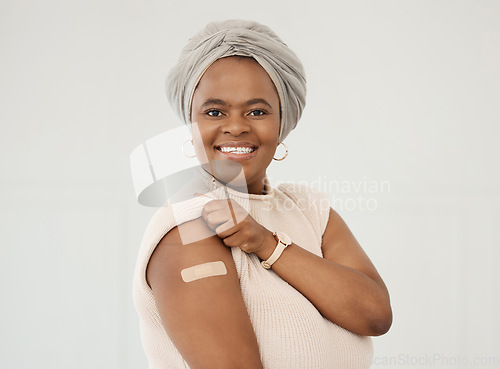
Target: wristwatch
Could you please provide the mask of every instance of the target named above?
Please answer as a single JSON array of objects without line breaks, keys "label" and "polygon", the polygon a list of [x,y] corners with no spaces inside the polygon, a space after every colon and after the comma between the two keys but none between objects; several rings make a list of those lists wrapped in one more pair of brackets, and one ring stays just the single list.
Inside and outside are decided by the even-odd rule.
[{"label": "wristwatch", "polygon": [[285,249],[288,246],[292,243],[289,237],[289,236],[282,232],[273,232],[273,236],[277,241],[277,245],[272,255],[266,260],[261,262],[261,265],[266,269],[270,269],[273,263],[280,257],[282,253]]}]

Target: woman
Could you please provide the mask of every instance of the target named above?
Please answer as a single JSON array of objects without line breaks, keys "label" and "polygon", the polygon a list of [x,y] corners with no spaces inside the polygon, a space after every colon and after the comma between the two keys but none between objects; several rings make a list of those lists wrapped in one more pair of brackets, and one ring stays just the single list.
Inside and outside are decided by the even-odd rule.
[{"label": "woman", "polygon": [[[293,52],[267,27],[255,22],[238,20],[211,23],[189,41],[178,63],[170,73],[167,85],[171,104],[186,123],[198,129],[193,131],[193,146],[202,166],[197,173],[197,199],[204,198],[206,203],[185,201],[174,210],[172,206],[161,208],[154,216],[145,232],[138,258],[134,282],[134,300],[141,319],[142,340],[151,368],[250,368],[287,369],[368,368],[372,352],[371,336],[385,334],[391,325],[392,315],[388,292],[380,276],[339,215],[327,205],[327,195],[303,186],[283,184],[274,189],[267,179],[266,170],[280,145],[299,120],[305,103],[305,80],[302,65]],[[238,164],[245,181],[235,181],[220,163]]]}]

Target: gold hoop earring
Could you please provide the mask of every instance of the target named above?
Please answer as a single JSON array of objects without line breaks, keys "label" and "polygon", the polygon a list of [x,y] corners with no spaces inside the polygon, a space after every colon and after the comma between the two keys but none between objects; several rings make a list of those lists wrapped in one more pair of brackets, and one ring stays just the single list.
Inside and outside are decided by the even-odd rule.
[{"label": "gold hoop earring", "polygon": [[181,148],[182,153],[188,158],[192,158],[196,157],[196,152],[195,154],[191,156],[187,155],[186,154],[184,150],[184,147],[187,142],[191,142],[192,146],[193,144],[193,149],[194,147],[192,140],[193,139],[185,141],[182,145]]},{"label": "gold hoop earring", "polygon": [[286,145],[282,142],[278,143],[281,144],[285,147],[285,149],[286,151],[284,156],[283,157],[278,159],[273,157],[273,159],[277,161],[281,161],[285,159],[287,157],[288,153],[288,149]]}]

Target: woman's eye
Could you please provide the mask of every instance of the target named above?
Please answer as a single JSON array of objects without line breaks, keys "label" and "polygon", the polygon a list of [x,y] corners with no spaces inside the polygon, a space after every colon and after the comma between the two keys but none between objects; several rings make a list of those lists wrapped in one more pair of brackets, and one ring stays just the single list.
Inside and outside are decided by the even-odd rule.
[{"label": "woman's eye", "polygon": [[214,117],[219,117],[223,114],[220,111],[216,110],[211,110],[207,112],[208,115]]},{"label": "woman's eye", "polygon": [[266,113],[262,110],[256,109],[258,110],[254,110],[250,112],[251,115],[256,116],[261,116],[265,114]]}]

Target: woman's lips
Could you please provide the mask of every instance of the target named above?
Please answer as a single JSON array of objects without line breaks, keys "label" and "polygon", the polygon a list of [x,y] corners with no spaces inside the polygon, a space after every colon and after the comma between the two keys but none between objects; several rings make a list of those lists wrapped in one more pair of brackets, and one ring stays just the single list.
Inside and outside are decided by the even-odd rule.
[{"label": "woman's lips", "polygon": [[215,148],[218,153],[219,154],[228,159],[238,161],[243,161],[248,160],[255,156],[257,152],[258,148],[256,146],[253,151],[248,153],[226,152],[222,152],[219,147],[215,147]]}]

